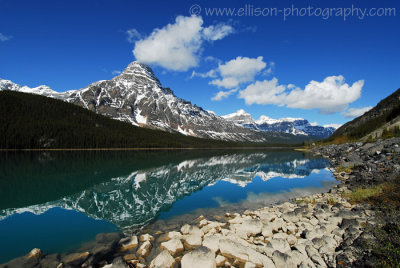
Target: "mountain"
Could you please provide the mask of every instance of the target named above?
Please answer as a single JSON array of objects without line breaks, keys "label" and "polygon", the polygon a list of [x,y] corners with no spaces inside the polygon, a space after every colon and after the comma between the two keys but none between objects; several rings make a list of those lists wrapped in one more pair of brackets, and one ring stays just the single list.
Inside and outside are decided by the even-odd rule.
[{"label": "mountain", "polygon": [[210,147],[225,147],[240,146],[239,144],[219,140],[203,139],[184,135],[177,133],[171,133],[163,131],[137,127],[125,122],[117,121],[67,102],[43,96],[6,90],[0,92],[0,149],[29,149],[52,148],[150,148],[158,147],[167,148],[195,147],[199,148]]},{"label": "mountain", "polygon": [[263,115],[258,120],[254,120],[250,114],[241,109],[234,113],[223,116],[222,117],[237,124],[250,129],[261,131],[269,131],[276,132],[289,133],[295,135],[303,135],[307,136],[316,137],[320,139],[329,137],[334,132],[335,128],[331,127],[315,126],[310,124],[307,120],[300,118],[291,118],[273,119]]},{"label": "mountain", "polygon": [[256,131],[233,123],[211,112],[204,110],[188,101],[176,97],[171,89],[163,87],[149,66],[133,61],[121,74],[110,80],[99,81],[79,90],[73,90],[59,93],[45,86],[34,88],[25,87],[15,84],[8,80],[0,80],[0,90],[11,90],[42,95],[66,101],[103,115],[138,126],[159,129],[171,132],[177,132],[189,136],[234,141],[273,143],[301,143],[306,137],[301,138],[290,135],[274,132]]},{"label": "mountain", "polygon": [[374,138],[381,137],[383,132],[386,130],[393,130],[400,127],[400,88],[389,96],[382,100],[372,109],[360,116],[338,128],[328,140],[329,141],[340,138],[355,140],[361,138],[365,139],[369,137]]}]

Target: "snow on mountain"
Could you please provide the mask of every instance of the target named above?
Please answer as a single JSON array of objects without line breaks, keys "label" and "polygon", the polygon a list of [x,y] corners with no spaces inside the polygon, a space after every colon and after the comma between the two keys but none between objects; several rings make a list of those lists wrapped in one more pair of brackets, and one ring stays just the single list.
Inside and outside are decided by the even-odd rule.
[{"label": "snow on mountain", "polygon": [[42,95],[63,100],[80,106],[111,118],[127,122],[137,126],[149,127],[196,137],[237,141],[266,142],[278,142],[282,143],[289,142],[293,137],[279,135],[278,133],[265,133],[254,131],[226,120],[212,112],[206,111],[191,102],[176,97],[171,89],[163,87],[149,66],[133,61],[122,73],[110,80],[104,80],[93,83],[82,89],[63,92],[56,92],[45,86],[41,86],[34,88],[24,87],[7,80],[0,79],[0,90],[11,90]]},{"label": "snow on mountain", "polygon": [[237,112],[223,116],[222,117],[227,120],[235,122],[235,123],[246,127],[252,129],[257,129],[256,123],[249,113],[247,113],[242,109],[241,109],[237,111]]},{"label": "snow on mountain", "polygon": [[259,120],[254,120],[251,115],[247,113],[242,109],[234,113],[223,116],[224,118],[233,122],[239,125],[252,129],[262,131],[282,132],[297,135],[316,136],[314,137],[324,138],[329,137],[334,132],[335,128],[331,127],[325,127],[311,124],[306,120],[302,118],[288,118],[274,119],[264,115],[260,116]]},{"label": "snow on mountain", "polygon": [[314,131],[320,136],[329,136],[330,132],[319,135],[321,131],[327,131],[324,128],[317,130],[305,120],[295,119],[284,119],[276,120],[265,117],[261,117],[257,122],[247,113],[243,110],[221,117],[210,111],[205,110],[190,102],[176,97],[171,89],[163,87],[149,66],[135,61],[128,65],[124,71],[110,80],[97,81],[82,89],[63,92],[57,92],[46,86],[41,86],[33,88],[18,85],[8,80],[0,80],[0,90],[11,90],[42,95],[66,101],[114,119],[123,121],[138,126],[159,129],[171,132],[176,132],[186,135],[204,138],[238,141],[273,143],[298,143],[302,141],[300,137],[295,137],[290,134],[300,135],[298,134],[309,135]]}]

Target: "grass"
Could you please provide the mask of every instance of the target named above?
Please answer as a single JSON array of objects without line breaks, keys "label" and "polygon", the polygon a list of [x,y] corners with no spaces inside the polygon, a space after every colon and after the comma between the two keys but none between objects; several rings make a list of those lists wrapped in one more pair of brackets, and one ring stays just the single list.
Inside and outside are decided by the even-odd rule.
[{"label": "grass", "polygon": [[330,205],[334,205],[338,203],[339,202],[335,199],[331,197],[328,199],[328,204]]},{"label": "grass", "polygon": [[383,192],[382,185],[377,185],[379,186],[373,186],[366,188],[364,188],[360,187],[353,191],[348,193],[342,195],[352,203],[358,203],[366,201],[371,197],[375,197],[379,195]]},{"label": "grass", "polygon": [[339,165],[341,166],[336,167],[336,169],[335,169],[337,173],[346,172],[344,173],[349,173],[353,172],[354,166],[354,165],[345,166]]}]

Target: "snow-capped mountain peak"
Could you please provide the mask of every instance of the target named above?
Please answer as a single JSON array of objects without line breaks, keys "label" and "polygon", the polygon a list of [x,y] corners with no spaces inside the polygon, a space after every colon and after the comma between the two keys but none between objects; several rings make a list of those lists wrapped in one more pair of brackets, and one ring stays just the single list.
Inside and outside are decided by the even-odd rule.
[{"label": "snow-capped mountain peak", "polygon": [[22,92],[27,93],[49,96],[58,94],[59,93],[53,90],[49,87],[45,85],[41,85],[37,87],[31,88],[27,86],[21,86],[12,82],[13,81],[2,79],[0,79],[0,90],[9,90]]},{"label": "snow-capped mountain peak", "polygon": [[161,83],[155,75],[152,69],[148,65],[135,61],[128,65],[122,73],[112,79],[115,80],[126,80],[130,81],[135,80],[139,78],[145,79],[154,83],[157,87],[161,87]]},{"label": "snow-capped mountain peak", "polygon": [[290,134],[299,135],[315,136],[317,137],[324,138],[330,136],[334,132],[334,128],[311,125],[306,119],[300,118],[286,118],[274,119],[269,117],[265,115],[260,116],[258,120],[254,120],[251,115],[247,113],[243,110],[240,110],[235,113],[224,116],[222,117],[228,120],[232,121],[239,125],[252,129],[262,131],[268,131],[288,133]]},{"label": "snow-capped mountain peak", "polygon": [[234,113],[223,116],[222,117],[227,120],[235,122],[235,123],[246,127],[252,129],[257,129],[256,124],[256,123],[252,117],[251,114],[247,113],[245,110],[241,109]]},{"label": "snow-capped mountain peak", "polygon": [[286,118],[274,119],[264,115],[261,115],[258,120],[255,121],[256,123],[260,125],[263,124],[272,124],[286,122],[292,122],[306,120],[302,118],[289,118],[291,117]]}]

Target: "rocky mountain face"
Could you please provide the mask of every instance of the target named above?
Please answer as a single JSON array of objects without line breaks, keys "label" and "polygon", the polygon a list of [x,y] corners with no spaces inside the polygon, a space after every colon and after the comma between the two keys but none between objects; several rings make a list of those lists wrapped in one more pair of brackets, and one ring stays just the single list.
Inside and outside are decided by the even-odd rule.
[{"label": "rocky mountain face", "polygon": [[311,136],[321,138],[326,138],[332,135],[336,128],[331,127],[315,126],[310,124],[307,120],[300,118],[291,118],[273,119],[263,115],[258,120],[254,120],[251,115],[243,110],[238,110],[237,112],[223,116],[223,118],[250,129],[261,131],[268,131],[277,132],[288,133],[296,135],[300,135]]},{"label": "rocky mountain face", "polygon": [[395,126],[399,126],[400,116],[400,88],[393,93],[389,96],[379,102],[375,107],[364,114],[345,124],[336,130],[332,136],[334,138],[341,136],[345,136],[349,137],[353,139],[357,139],[362,138],[368,135],[386,124],[389,129],[391,125]]},{"label": "rocky mountain face", "polygon": [[[235,141],[282,143],[292,143],[296,137],[275,132],[265,132],[252,130],[234,123],[180,98],[176,97],[171,89],[163,87],[149,66],[133,61],[121,74],[110,80],[98,81],[82,89],[63,92],[56,92],[45,86],[34,88],[23,87],[8,80],[0,80],[0,90],[12,90],[42,95],[63,100],[83,107],[114,119],[128,122],[134,125],[160,129],[171,132],[178,132],[183,134],[197,137]],[[301,142],[297,138],[296,142]]]}]

